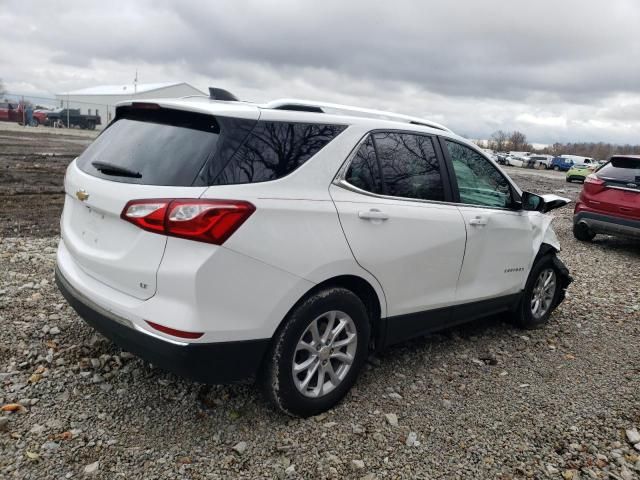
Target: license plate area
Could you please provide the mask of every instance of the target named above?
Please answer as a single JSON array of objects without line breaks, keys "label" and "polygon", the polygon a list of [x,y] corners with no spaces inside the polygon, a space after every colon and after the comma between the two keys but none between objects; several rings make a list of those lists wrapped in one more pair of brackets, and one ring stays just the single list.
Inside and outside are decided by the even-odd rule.
[{"label": "license plate area", "polygon": [[83,205],[83,219],[81,235],[85,243],[92,246],[96,246],[99,245],[105,219],[105,214],[99,212],[86,205]]}]

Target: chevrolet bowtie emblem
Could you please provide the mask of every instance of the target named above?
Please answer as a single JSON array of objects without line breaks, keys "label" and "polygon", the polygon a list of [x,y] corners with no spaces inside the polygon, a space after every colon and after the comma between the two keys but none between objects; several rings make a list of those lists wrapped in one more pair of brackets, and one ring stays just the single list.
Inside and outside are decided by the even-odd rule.
[{"label": "chevrolet bowtie emblem", "polygon": [[85,201],[89,198],[89,194],[83,189],[79,189],[81,190],[76,191],[76,197],[81,201]]}]

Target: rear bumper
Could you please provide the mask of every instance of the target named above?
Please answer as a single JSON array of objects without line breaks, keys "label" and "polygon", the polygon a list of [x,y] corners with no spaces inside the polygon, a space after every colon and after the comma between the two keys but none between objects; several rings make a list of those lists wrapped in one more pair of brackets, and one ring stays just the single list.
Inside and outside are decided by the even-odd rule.
[{"label": "rear bumper", "polygon": [[567,175],[566,180],[569,181],[580,180],[578,181],[584,182],[586,176],[578,175]]},{"label": "rear bumper", "polygon": [[596,233],[619,235],[635,238],[640,238],[640,221],[585,211],[580,211],[574,215],[574,224],[586,224],[590,230]]},{"label": "rear bumper", "polygon": [[268,347],[270,339],[265,339],[211,343],[192,343],[170,342],[136,329],[130,321],[114,314],[94,303],[71,285],[56,266],[55,277],[56,283],[62,294],[79,315],[91,326],[122,348],[164,369],[186,378],[205,383],[222,384],[250,381],[256,376],[264,355]]}]

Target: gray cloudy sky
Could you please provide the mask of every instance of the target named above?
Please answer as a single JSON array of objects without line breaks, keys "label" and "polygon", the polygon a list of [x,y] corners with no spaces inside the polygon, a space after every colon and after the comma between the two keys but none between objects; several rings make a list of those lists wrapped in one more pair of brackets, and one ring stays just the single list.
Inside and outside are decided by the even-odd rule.
[{"label": "gray cloudy sky", "polygon": [[282,97],[301,97],[392,110],[433,118],[470,137],[485,138],[497,129],[521,129],[533,142],[576,141],[604,141],[640,143],[640,0],[550,0],[348,1],[194,1],[71,1],[0,0],[0,76],[10,92],[46,94],[104,84],[131,83],[137,67],[140,82],[186,81],[203,90],[211,84],[231,89],[244,99],[262,101]]}]

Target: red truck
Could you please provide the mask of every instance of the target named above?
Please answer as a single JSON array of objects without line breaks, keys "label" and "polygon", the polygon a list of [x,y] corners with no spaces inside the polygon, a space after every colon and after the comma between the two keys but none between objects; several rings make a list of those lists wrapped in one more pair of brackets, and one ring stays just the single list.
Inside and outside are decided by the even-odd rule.
[{"label": "red truck", "polygon": [[[24,104],[21,102],[13,103],[15,102],[2,101],[0,104],[0,121],[6,121],[19,123],[21,124],[26,121],[27,114],[24,110]],[[31,124],[35,126],[46,123],[47,119],[47,112],[44,110],[34,110],[32,114],[32,119]]]},{"label": "red truck", "polygon": [[22,121],[22,110],[18,104],[7,102],[0,102],[0,121],[8,121],[15,122]]}]

